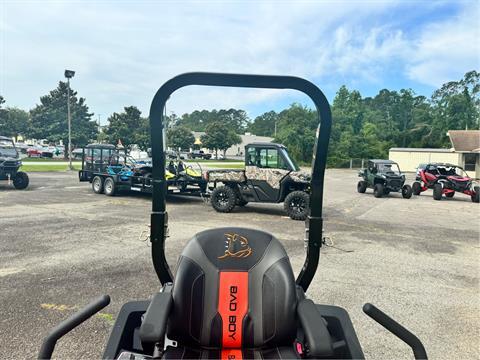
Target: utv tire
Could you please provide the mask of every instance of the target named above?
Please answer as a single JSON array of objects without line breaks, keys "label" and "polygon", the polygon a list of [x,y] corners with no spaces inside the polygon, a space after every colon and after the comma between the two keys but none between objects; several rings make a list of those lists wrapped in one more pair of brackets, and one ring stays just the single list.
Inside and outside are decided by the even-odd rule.
[{"label": "utv tire", "polygon": [[20,171],[18,172],[17,172],[16,176],[13,181],[13,184],[16,190],[22,190],[26,188],[29,184],[29,178],[27,174],[27,173]]},{"label": "utv tire", "polygon": [[402,188],[401,193],[402,191],[402,197],[406,199],[410,199],[412,196],[412,187],[409,185],[404,185]]},{"label": "utv tire", "polygon": [[231,187],[227,186],[221,186],[216,188],[212,191],[211,198],[211,202],[212,206],[216,211],[220,212],[227,213],[231,212],[234,208],[236,204],[236,200],[237,198],[235,192]]},{"label": "utv tire", "polygon": [[113,178],[109,177],[105,179],[104,184],[104,191],[105,195],[110,196],[114,196],[116,192],[116,187]]},{"label": "utv tire", "polygon": [[309,210],[310,198],[306,192],[302,191],[294,191],[287,195],[284,201],[284,208],[287,214],[291,219],[296,220],[305,220],[309,214]]},{"label": "utv tire", "polygon": [[412,189],[413,195],[419,196],[422,191],[422,187],[420,182],[416,181],[412,184]]},{"label": "utv tire", "polygon": [[433,190],[433,198],[436,200],[441,200],[442,198],[443,188],[441,184],[438,183],[434,185]]},{"label": "utv tire", "polygon": [[475,186],[474,189],[474,193],[471,197],[472,202],[477,203],[479,203],[480,201],[480,188],[479,186]]},{"label": "utv tire", "polygon": [[377,198],[381,198],[384,194],[384,188],[383,184],[376,184],[374,187],[374,196]]},{"label": "utv tire", "polygon": [[455,192],[448,192],[450,193],[446,193],[445,196],[445,197],[449,198],[453,198],[455,194]]},{"label": "utv tire", "polygon": [[358,193],[365,193],[367,188],[367,182],[365,181],[359,181],[357,185],[357,189]]},{"label": "utv tire", "polygon": [[92,181],[92,191],[93,189],[94,193],[99,194],[103,193],[104,189],[104,183],[103,178],[99,176],[95,176]]}]

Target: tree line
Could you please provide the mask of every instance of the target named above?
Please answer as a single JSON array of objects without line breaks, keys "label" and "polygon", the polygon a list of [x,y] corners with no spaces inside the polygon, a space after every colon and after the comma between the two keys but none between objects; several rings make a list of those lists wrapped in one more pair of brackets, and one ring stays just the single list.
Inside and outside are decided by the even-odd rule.
[{"label": "tree line", "polygon": [[[329,165],[334,166],[354,158],[384,158],[388,156],[388,149],[392,147],[449,147],[448,130],[461,129],[479,129],[480,107],[480,74],[476,71],[469,71],[461,80],[445,83],[428,98],[417,94],[412,89],[403,89],[399,91],[384,89],[372,97],[362,97],[359,91],[342,86],[337,92],[332,104],[333,125],[329,151]],[[176,149],[188,149],[194,147],[195,139],[191,131],[205,132],[201,139],[202,146],[217,151],[223,151],[241,141],[238,135],[248,131],[256,135],[273,137],[275,142],[285,143],[294,159],[302,163],[309,163],[311,159],[317,123],[316,111],[300,104],[294,104],[281,112],[269,111],[251,120],[245,111],[240,109],[199,110],[179,116],[173,113],[167,116],[166,121],[168,145]],[[66,82],[59,82],[58,87],[40,98],[40,103],[28,112],[14,107],[5,107],[5,100],[0,95],[0,134],[5,136],[45,139],[50,142],[67,141],[68,133],[66,118],[67,86]],[[150,146],[149,123],[136,106],[129,106],[118,112],[113,113],[108,119],[108,123],[101,132],[86,104],[85,98],[79,97],[76,91],[71,90],[72,142],[79,147],[93,141],[117,143],[120,139],[125,147],[136,143],[143,150]]]}]

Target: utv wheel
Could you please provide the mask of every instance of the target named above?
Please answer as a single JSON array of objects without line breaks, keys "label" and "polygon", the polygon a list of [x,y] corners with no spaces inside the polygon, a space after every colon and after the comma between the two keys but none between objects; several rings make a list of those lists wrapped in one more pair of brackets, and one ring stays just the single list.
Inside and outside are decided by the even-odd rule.
[{"label": "utv wheel", "polygon": [[443,191],[443,188],[441,184],[438,183],[434,185],[433,190],[433,198],[436,200],[441,200]]},{"label": "utv wheel", "polygon": [[412,184],[412,189],[413,195],[417,195],[418,197],[422,191],[422,187],[420,182],[416,181]]},{"label": "utv wheel", "polygon": [[374,187],[374,196],[377,198],[381,198],[384,194],[384,188],[383,184],[376,184]]},{"label": "utv wheel", "polygon": [[455,194],[456,193],[452,191],[452,192],[447,193],[446,192],[445,197],[449,198],[453,198]]},{"label": "utv wheel", "polygon": [[287,214],[291,219],[296,220],[306,220],[309,213],[309,208],[310,200],[309,196],[306,192],[302,191],[294,191],[287,195],[284,201],[284,208]]},{"label": "utv wheel", "polygon": [[234,191],[231,187],[226,186],[222,186],[216,188],[212,191],[211,198],[212,207],[217,211],[226,213],[230,212],[234,209],[236,202],[236,195]]},{"label": "utv wheel", "polygon": [[357,191],[360,193],[365,193],[365,192],[367,188],[367,182],[365,181],[359,181],[357,185]]},{"label": "utv wheel", "polygon": [[402,188],[402,194],[403,198],[408,199],[410,199],[412,196],[412,187],[409,185],[404,185]]},{"label": "utv wheel", "polygon": [[104,189],[104,187],[103,178],[99,176],[95,176],[92,181],[92,187],[93,191],[97,194],[99,194],[103,193]]},{"label": "utv wheel", "polygon": [[28,186],[29,182],[29,178],[27,174],[27,173],[20,171],[18,172],[17,172],[16,176],[13,181],[13,184],[16,189],[20,190],[24,189]]},{"label": "utv wheel", "polygon": [[474,193],[471,197],[472,202],[479,203],[480,201],[480,188],[479,186],[475,186],[474,189]]},{"label": "utv wheel", "polygon": [[104,191],[105,195],[110,196],[114,196],[116,191],[115,184],[113,178],[109,177],[104,181]]}]

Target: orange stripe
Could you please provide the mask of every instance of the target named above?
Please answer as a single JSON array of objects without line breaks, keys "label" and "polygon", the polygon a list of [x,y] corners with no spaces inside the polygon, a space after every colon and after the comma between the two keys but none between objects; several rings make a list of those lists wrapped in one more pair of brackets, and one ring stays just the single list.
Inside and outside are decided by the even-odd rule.
[{"label": "orange stripe", "polygon": [[[248,272],[220,272],[219,285],[219,292],[218,311],[222,319],[222,348],[242,348],[242,324],[248,308]],[[232,359],[237,359],[237,356]]]},{"label": "orange stripe", "polygon": [[242,355],[242,351],[239,349],[227,349],[221,351],[221,359],[224,360],[241,360],[243,359]]}]

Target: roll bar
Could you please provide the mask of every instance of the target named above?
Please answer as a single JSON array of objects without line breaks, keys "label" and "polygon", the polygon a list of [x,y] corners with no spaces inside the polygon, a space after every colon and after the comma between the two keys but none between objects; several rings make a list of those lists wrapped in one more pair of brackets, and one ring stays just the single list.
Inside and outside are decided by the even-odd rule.
[{"label": "roll bar", "polygon": [[164,110],[166,102],[172,93],[183,87],[193,85],[251,88],[280,89],[291,89],[301,91],[311,98],[316,107],[319,121],[313,153],[310,204],[311,213],[306,222],[308,242],[305,262],[296,282],[306,291],[315,274],[319,260],[323,226],[322,211],[324,176],[332,121],[330,107],[325,96],[317,86],[306,80],[298,77],[286,76],[256,75],[192,72],[179,75],[169,80],[161,86],[155,95],[151,104],[149,117],[150,121],[153,171],[153,189],[151,223],[152,258],[155,270],[162,285],[173,281],[173,277],[165,256],[165,242],[168,219],[166,208],[166,199],[167,187],[165,179],[165,147],[163,142]]}]

